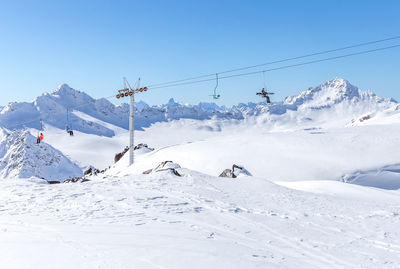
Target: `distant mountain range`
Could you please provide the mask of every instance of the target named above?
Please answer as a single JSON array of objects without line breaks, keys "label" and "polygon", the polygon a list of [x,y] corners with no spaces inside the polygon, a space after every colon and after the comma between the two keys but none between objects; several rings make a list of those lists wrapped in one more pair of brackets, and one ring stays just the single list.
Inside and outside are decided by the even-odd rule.
[{"label": "distant mountain range", "polygon": [[[298,95],[285,98],[283,102],[276,102],[268,105],[264,103],[242,103],[232,107],[219,106],[214,103],[200,103],[196,105],[181,104],[172,99],[166,104],[155,106],[150,106],[143,102],[136,103],[135,120],[135,129],[143,129],[156,122],[176,120],[184,118],[200,120],[212,119],[221,120],[249,120],[259,117],[258,122],[267,124],[271,122],[282,124],[286,122],[302,124],[312,121],[320,123],[334,121],[344,125],[357,122],[360,117],[371,119],[377,115],[399,113],[399,105],[395,100],[380,98],[370,91],[362,91],[345,80],[340,78],[335,78],[325,83],[302,92]],[[50,125],[63,130],[67,124],[67,110],[70,125],[75,130],[86,133],[112,137],[115,132],[100,122],[109,123],[128,130],[129,104],[115,105],[106,99],[100,99],[96,100],[83,92],[75,90],[66,84],[61,84],[53,93],[45,93],[30,102],[13,102],[4,107],[0,108],[0,126],[9,129],[40,128],[40,118],[42,118],[45,125]]]}]

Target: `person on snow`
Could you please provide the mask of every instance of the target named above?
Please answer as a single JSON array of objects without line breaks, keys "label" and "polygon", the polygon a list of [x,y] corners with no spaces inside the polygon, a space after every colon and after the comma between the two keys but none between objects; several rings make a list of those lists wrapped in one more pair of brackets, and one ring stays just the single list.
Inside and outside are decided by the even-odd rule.
[{"label": "person on snow", "polygon": [[44,138],[43,132],[42,134],[41,132],[37,139],[37,144],[39,144]]}]

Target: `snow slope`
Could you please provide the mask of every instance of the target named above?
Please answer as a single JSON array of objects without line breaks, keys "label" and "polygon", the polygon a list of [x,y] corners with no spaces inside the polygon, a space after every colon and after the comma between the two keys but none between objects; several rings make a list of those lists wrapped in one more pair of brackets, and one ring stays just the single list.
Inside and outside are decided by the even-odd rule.
[{"label": "snow slope", "polygon": [[82,176],[82,171],[79,167],[66,157],[62,153],[51,146],[45,143],[36,144],[36,138],[31,135],[28,131],[16,131],[8,132],[4,130],[1,130],[0,151],[0,178],[27,178],[34,177],[43,178],[47,180],[53,180],[62,181],[68,178],[76,176]]},{"label": "snow slope", "polygon": [[[400,261],[400,235],[398,229],[400,223],[399,192],[383,191],[337,182],[336,190],[340,193],[346,192],[347,196],[297,191],[276,185],[264,179],[252,177],[242,177],[235,179],[213,177],[182,168],[178,170],[184,177],[176,177],[169,173],[155,173],[148,175],[124,175],[126,171],[120,169],[120,176],[94,177],[92,181],[79,184],[46,185],[31,181],[16,181],[4,180],[0,182],[0,268],[153,268],[319,268],[397,268]],[[364,189],[371,196],[367,200],[363,194]]]},{"label": "snow slope", "polygon": [[[275,181],[336,180],[342,180],[343,175],[366,170],[375,169],[386,165],[398,163],[400,156],[398,151],[400,124],[373,126],[367,126],[332,128],[322,128],[317,126],[313,129],[284,131],[270,131],[268,127],[260,125],[253,126],[245,122],[221,124],[217,125],[214,121],[181,120],[172,122],[155,124],[144,131],[136,132],[136,143],[146,143],[156,150],[145,156],[138,156],[132,172],[139,173],[154,167],[162,161],[169,160],[175,161],[187,168],[216,176],[234,164],[242,165],[251,172],[254,176]],[[129,135],[126,131],[111,139],[88,135],[79,134],[72,138],[62,133],[51,138],[50,144],[54,144],[56,148],[64,148],[72,159],[79,160],[82,166],[91,165],[102,169],[113,164],[114,154],[121,151],[127,144],[129,140]],[[89,150],[82,152],[86,144]],[[203,127],[210,126],[209,130]]]},{"label": "snow slope", "polygon": [[342,180],[345,182],[364,186],[368,186],[386,189],[392,190],[396,190],[400,189],[400,164],[398,163],[396,164],[388,165],[374,169],[353,172],[353,173],[343,175]]}]

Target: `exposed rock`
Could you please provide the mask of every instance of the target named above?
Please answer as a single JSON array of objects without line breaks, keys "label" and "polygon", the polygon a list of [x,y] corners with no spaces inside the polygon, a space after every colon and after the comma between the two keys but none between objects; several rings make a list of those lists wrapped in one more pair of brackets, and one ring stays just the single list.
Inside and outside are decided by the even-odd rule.
[{"label": "exposed rock", "polygon": [[361,122],[365,121],[370,119],[372,117],[369,115],[367,115],[362,117],[358,120]]},{"label": "exposed rock", "polygon": [[[99,173],[103,173],[100,170],[93,167],[89,167],[84,173],[84,177],[85,176],[97,175]],[[103,171],[104,173],[104,170]]]},{"label": "exposed rock", "polygon": [[144,171],[143,174],[149,174],[157,172],[162,172],[167,171],[177,176],[183,176],[176,170],[180,168],[181,168],[179,164],[177,164],[171,161],[165,161],[159,164],[156,168]]},{"label": "exposed rock", "polygon": [[60,181],[46,181],[50,184],[60,184]]},{"label": "exposed rock", "polygon": [[87,175],[93,174],[91,173],[93,172],[91,167],[85,171],[84,172],[85,177]]},{"label": "exposed rock", "polygon": [[226,169],[218,176],[221,177],[235,178],[236,176],[233,174],[231,169]]},{"label": "exposed rock", "polygon": [[149,149],[151,152],[152,150],[153,152],[154,148],[150,148],[147,144],[141,143],[137,145],[134,147],[134,150],[139,150],[144,148],[145,149]]},{"label": "exposed rock", "polygon": [[149,174],[154,171],[152,170],[154,169],[150,169],[145,171],[144,170],[143,174]]},{"label": "exposed rock", "polygon": [[85,182],[90,181],[89,179],[82,177],[84,178],[77,177],[73,177],[75,178],[68,179],[63,182],[66,183],[81,183]]},{"label": "exposed rock", "polygon": [[121,152],[116,154],[114,158],[114,163],[117,163],[125,154],[125,153],[129,151],[129,147],[127,145],[124,150]]},{"label": "exposed rock", "polygon": [[251,173],[242,166],[241,166],[234,164],[233,163],[232,169],[226,169],[218,176],[221,177],[236,178],[242,175],[247,176],[252,176]]}]

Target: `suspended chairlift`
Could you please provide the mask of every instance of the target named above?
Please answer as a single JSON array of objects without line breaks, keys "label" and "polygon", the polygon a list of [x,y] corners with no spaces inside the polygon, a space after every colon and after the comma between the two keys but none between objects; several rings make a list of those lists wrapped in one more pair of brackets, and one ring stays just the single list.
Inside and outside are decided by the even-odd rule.
[{"label": "suspended chairlift", "polygon": [[69,110],[67,107],[66,114],[66,122],[67,120],[66,127],[66,132],[71,136],[73,136],[74,135],[71,122],[70,123],[69,116]]},{"label": "suspended chairlift", "polygon": [[271,92],[267,92],[266,88],[265,77],[265,71],[263,71],[263,87],[261,91],[261,92],[256,93],[256,95],[260,95],[262,98],[266,98],[266,103],[271,103],[270,96],[268,95],[272,95],[275,93]]},{"label": "suspended chairlift", "polygon": [[43,130],[43,122],[41,118],[40,120],[40,129],[38,131],[37,140],[37,144],[38,144],[44,139]]},{"label": "suspended chairlift", "polygon": [[219,84],[218,79],[218,73],[216,73],[216,86],[215,86],[213,95],[211,95],[214,99],[218,99],[221,97],[219,96],[221,95],[217,94],[216,90],[217,90]]}]

